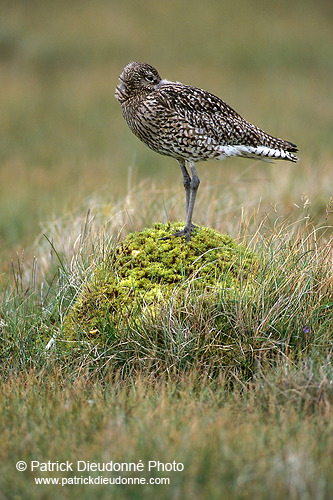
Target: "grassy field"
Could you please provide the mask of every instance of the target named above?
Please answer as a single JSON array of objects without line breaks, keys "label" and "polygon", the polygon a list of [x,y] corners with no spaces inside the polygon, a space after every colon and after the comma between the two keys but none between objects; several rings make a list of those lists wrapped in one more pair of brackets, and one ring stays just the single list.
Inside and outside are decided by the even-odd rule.
[{"label": "grassy field", "polygon": [[[87,498],[152,499],[205,498],[330,499],[333,494],[333,367],[332,362],[333,306],[332,243],[333,194],[332,190],[333,150],[332,143],[333,9],[330,1],[271,2],[234,0],[201,2],[106,1],[1,1],[0,29],[0,258],[1,460],[0,499]],[[123,333],[99,345],[65,338],[62,326],[67,313],[86,282],[126,235],[161,222],[184,220],[184,196],[180,170],[175,161],[151,152],[128,131],[112,93],[125,63],[139,59],[155,65],[164,77],[205,88],[222,97],[246,118],[271,133],[294,142],[300,147],[300,162],[268,164],[237,159],[198,165],[201,182],[193,221],[231,236],[259,256],[251,295],[240,292],[238,300],[210,304],[206,297],[188,294],[181,308],[167,300],[157,317],[144,317],[135,329],[120,321],[116,330]],[[87,477],[155,480],[156,484],[81,484]],[[82,463],[116,464],[113,471],[79,470]],[[47,462],[67,463],[74,465],[66,471],[45,470]],[[219,319],[228,323],[228,344],[220,343]],[[35,484],[35,478],[59,479],[60,484]],[[134,463],[135,471],[118,471],[121,463]],[[27,462],[25,472],[15,468],[18,461]]]}]

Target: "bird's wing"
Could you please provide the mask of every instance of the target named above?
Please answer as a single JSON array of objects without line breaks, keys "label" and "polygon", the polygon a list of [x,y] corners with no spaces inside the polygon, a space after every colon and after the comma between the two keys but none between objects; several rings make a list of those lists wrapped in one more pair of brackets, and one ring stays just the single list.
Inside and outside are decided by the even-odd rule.
[{"label": "bird's wing", "polygon": [[272,136],[249,122],[245,119],[223,100],[208,91],[178,83],[169,82],[160,86],[153,94],[159,105],[163,107],[165,112],[169,115],[171,121],[179,122],[183,122],[188,132],[198,133],[209,137],[215,142],[221,145],[247,145],[252,147],[263,146],[281,149],[285,149],[289,151],[297,151],[295,144],[289,142]]},{"label": "bird's wing", "polygon": [[250,142],[255,145],[259,144],[260,140],[257,132],[257,128],[245,120],[232,108],[225,102],[213,94],[198,88],[176,83],[168,83],[159,87],[158,91],[154,92],[152,96],[164,110],[171,119],[180,120],[189,128],[211,137],[221,144],[239,143]]}]

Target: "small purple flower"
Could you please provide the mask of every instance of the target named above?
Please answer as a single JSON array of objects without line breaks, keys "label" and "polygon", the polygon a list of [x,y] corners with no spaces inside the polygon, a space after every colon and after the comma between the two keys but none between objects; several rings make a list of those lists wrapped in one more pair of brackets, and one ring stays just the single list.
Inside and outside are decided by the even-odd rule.
[{"label": "small purple flower", "polygon": [[310,330],[309,326],[306,325],[303,329],[303,333],[307,334],[311,331]]}]

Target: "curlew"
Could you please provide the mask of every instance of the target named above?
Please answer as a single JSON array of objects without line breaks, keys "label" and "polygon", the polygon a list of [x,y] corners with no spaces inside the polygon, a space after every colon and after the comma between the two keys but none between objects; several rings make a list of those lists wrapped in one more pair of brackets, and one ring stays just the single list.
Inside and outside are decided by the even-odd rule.
[{"label": "curlew", "polygon": [[[196,196],[200,181],[195,168],[196,162],[214,158],[220,160],[230,157],[254,158],[266,161],[282,159],[297,163],[298,159],[293,153],[298,151],[297,146],[290,142],[270,135],[247,121],[220,98],[207,91],[177,82],[172,82],[161,78],[157,70],[147,63],[132,62],[126,65],[119,77],[120,83],[116,88],[115,96],[121,105],[123,115],[131,131],[152,150],[161,154],[175,158],[181,167],[186,197],[186,221],[184,229],[174,234],[174,236],[183,236],[189,241],[193,228],[192,219]],[[186,163],[190,169],[190,175]]]}]

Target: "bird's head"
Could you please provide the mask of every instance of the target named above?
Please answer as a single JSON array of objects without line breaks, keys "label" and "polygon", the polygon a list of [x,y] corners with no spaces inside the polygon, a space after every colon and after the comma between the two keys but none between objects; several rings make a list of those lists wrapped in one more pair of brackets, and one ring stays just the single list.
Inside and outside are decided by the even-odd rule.
[{"label": "bird's head", "polygon": [[132,63],[127,64],[119,77],[121,83],[116,87],[115,96],[120,103],[125,101],[130,98],[143,93],[148,93],[156,89],[162,80],[156,69],[150,65],[146,63],[130,62]]}]

